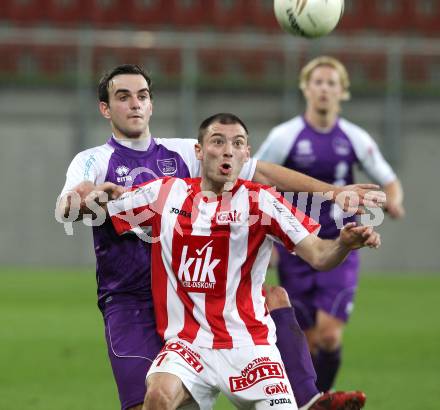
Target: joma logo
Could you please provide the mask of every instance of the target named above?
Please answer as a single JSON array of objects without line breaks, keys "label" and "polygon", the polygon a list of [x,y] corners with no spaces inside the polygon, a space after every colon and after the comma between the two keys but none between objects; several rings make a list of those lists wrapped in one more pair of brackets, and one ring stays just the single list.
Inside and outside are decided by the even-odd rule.
[{"label": "joma logo", "polygon": [[271,407],[275,405],[282,404],[291,404],[291,400],[288,398],[281,398],[277,399],[271,399],[270,401],[270,405]]},{"label": "joma logo", "polygon": [[183,216],[184,217],[191,218],[191,212],[189,212],[172,207],[170,211],[170,213],[174,213],[174,214]]}]

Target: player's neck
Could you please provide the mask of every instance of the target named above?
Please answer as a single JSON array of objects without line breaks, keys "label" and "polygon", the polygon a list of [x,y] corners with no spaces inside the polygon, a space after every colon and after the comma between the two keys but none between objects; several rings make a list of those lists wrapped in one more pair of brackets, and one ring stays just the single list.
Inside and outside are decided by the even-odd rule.
[{"label": "player's neck", "polygon": [[122,145],[128,148],[140,151],[146,151],[150,145],[151,140],[151,136],[148,130],[144,133],[138,136],[134,137],[130,137],[122,134],[116,130],[113,130],[113,136],[116,141]]},{"label": "player's neck", "polygon": [[227,183],[218,182],[202,177],[201,183],[200,187],[203,195],[210,199],[214,199],[218,196],[221,196],[224,192],[231,191],[236,182],[225,182]]},{"label": "player's neck", "polygon": [[319,131],[324,132],[330,131],[334,126],[338,118],[338,113],[330,111],[325,112],[325,113],[310,109],[306,110],[306,111],[304,116],[308,124]]}]

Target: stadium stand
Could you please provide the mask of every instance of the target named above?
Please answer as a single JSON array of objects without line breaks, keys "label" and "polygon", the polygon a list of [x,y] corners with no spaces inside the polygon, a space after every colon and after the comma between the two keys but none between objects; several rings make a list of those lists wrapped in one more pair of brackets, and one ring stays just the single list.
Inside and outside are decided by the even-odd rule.
[{"label": "stadium stand", "polygon": [[[164,29],[171,27],[181,30],[202,30],[207,28],[211,30],[226,31],[241,29],[262,32],[280,31],[272,11],[272,0],[25,0],[2,0],[0,10],[0,20],[13,24],[23,26],[49,25],[54,26],[90,26],[100,28],[132,27],[138,29]],[[348,0],[344,16],[338,28],[338,32],[367,31],[377,31],[385,33],[395,33],[406,32],[423,35],[440,34],[440,0],[425,0],[416,2],[412,0]]]},{"label": "stadium stand", "polygon": [[168,13],[169,7],[168,2],[161,0],[130,0],[129,4],[127,4],[128,21],[132,23],[135,28],[144,29],[158,25],[166,24],[169,15]]},{"label": "stadium stand", "polygon": [[29,0],[25,1],[11,0],[2,0],[0,10],[0,19],[11,23],[23,26],[32,26],[44,23],[46,19],[46,13],[47,7],[46,0]]},{"label": "stadium stand", "polygon": [[82,22],[82,24],[89,23],[91,22],[87,12],[87,6],[84,0],[71,1],[51,0],[43,0],[46,4],[46,11],[47,21],[60,26],[67,27],[72,27],[78,25],[78,22]]},{"label": "stadium stand", "polygon": [[169,0],[167,3],[167,11],[165,15],[165,23],[169,24],[178,29],[189,30],[198,29],[212,25],[212,6],[211,2],[207,2],[204,0]]},{"label": "stadium stand", "polygon": [[[0,21],[4,26],[79,28],[86,27],[104,29],[133,29],[175,31],[282,33],[272,11],[272,0],[25,0],[1,0]],[[355,34],[370,33],[389,35],[404,33],[419,37],[440,35],[440,0],[422,0],[417,2],[410,0],[347,0],[344,16],[335,33]],[[226,54],[226,50],[198,50],[199,73],[208,78],[231,77],[236,80],[245,77],[253,81],[263,80],[271,76],[280,78],[285,57],[281,51],[227,51],[228,59],[218,57]],[[33,63],[43,75],[62,75],[76,68],[77,51],[72,47],[24,47],[17,49],[0,43],[0,50],[6,57],[0,64],[0,75],[24,74]],[[94,68],[99,71],[107,66],[122,61],[139,62],[149,67],[156,73],[178,77],[180,73],[181,61],[180,51],[176,49],[139,51],[97,48],[94,52]],[[383,83],[386,77],[386,55],[363,54],[361,62],[357,63],[353,56],[345,58],[343,50],[335,50],[334,54],[345,60],[349,67],[353,64],[358,66],[349,69],[353,74],[353,81]],[[424,82],[436,77],[433,67],[439,67],[427,54],[427,58],[405,57],[403,77],[413,82]]]},{"label": "stadium stand", "polygon": [[212,21],[215,28],[219,30],[226,31],[246,28],[247,24],[243,17],[248,15],[248,4],[246,0],[237,0],[235,1],[227,0],[225,1],[211,1],[212,13]]},{"label": "stadium stand", "polygon": [[250,27],[257,27],[263,30],[271,32],[279,30],[279,26],[274,15],[273,10],[273,0],[254,0],[252,7],[248,8]]}]

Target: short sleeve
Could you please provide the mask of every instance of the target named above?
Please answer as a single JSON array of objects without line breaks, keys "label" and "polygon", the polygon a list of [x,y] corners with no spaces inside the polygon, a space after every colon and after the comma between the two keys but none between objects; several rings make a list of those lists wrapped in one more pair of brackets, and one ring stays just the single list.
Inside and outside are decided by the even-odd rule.
[{"label": "short sleeve", "polygon": [[239,178],[250,181],[252,180],[255,173],[257,162],[258,161],[254,158],[250,158],[249,161],[244,164],[239,176]]},{"label": "short sleeve", "polygon": [[282,134],[275,129],[270,132],[268,136],[258,150],[255,155],[256,159],[273,163],[281,165],[284,164],[288,154],[288,150],[286,150],[286,147],[282,140]]},{"label": "short sleeve", "polygon": [[123,194],[118,199],[107,202],[107,209],[116,232],[120,235],[129,231],[135,232],[141,227],[150,226],[154,217],[159,211],[155,205],[161,191],[162,185],[165,181],[169,181],[169,178],[163,178],[133,187],[130,191]]},{"label": "short sleeve", "polygon": [[289,154],[290,150],[298,136],[304,128],[304,122],[301,117],[296,117],[288,121],[281,124],[272,129],[267,137],[255,155],[255,159],[274,163],[280,165],[284,164]]},{"label": "short sleeve", "polygon": [[267,234],[275,240],[283,244],[290,252],[294,252],[295,246],[310,234],[317,234],[320,229],[321,225],[294,207],[277,192],[272,188],[262,188],[259,193],[259,206],[262,213],[263,213],[262,220],[265,226]]},{"label": "short sleeve", "polygon": [[370,178],[375,182],[383,186],[384,186],[392,182],[397,178],[393,170],[380,151],[378,145],[366,131],[359,127],[345,120],[341,120],[340,126],[349,139],[352,145],[360,165]]},{"label": "short sleeve", "polygon": [[97,185],[104,182],[105,175],[107,170],[109,158],[110,158],[113,151],[110,147],[104,145],[98,147],[92,148],[81,152],[76,155],[69,166],[66,174],[66,178],[64,186],[61,192],[60,197],[75,187],[82,182],[89,181]]}]

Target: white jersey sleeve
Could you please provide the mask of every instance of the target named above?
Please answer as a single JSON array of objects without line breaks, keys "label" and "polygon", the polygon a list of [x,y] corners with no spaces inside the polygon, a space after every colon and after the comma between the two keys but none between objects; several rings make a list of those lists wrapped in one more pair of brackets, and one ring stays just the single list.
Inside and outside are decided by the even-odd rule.
[{"label": "white jersey sleeve", "polygon": [[[189,170],[191,178],[197,177],[201,176],[201,168],[200,161],[196,158],[194,145],[198,143],[197,139],[177,138],[161,139],[155,138],[156,142],[164,146],[168,149],[176,152],[180,155],[186,164]],[[243,167],[239,176],[239,178],[247,180],[252,180],[255,172],[257,160],[252,157]]]},{"label": "white jersey sleeve", "polygon": [[257,163],[257,159],[253,157],[249,159],[249,161],[244,164],[242,169],[239,175],[239,178],[250,181],[252,180],[255,173]]},{"label": "white jersey sleeve", "polygon": [[360,165],[371,179],[382,186],[384,186],[396,180],[396,175],[389,164],[384,158],[379,149],[377,144],[369,134],[365,130],[346,120],[342,119],[340,121],[340,126],[349,139],[352,145]]},{"label": "white jersey sleeve", "polygon": [[271,130],[268,136],[255,155],[256,159],[274,163],[276,164],[283,165],[288,155],[290,150],[302,129],[304,128],[304,120],[299,116],[277,126]]},{"label": "white jersey sleeve", "polygon": [[272,189],[264,189],[262,188],[259,193],[259,208],[262,213],[261,222],[270,237],[278,242],[282,243],[290,252],[294,252],[295,245],[302,241],[306,237],[312,233],[319,233],[320,225],[311,218],[295,208],[276,191]]},{"label": "white jersey sleeve", "polygon": [[169,181],[166,183],[172,183],[173,180],[161,178],[148,183],[142,184],[130,191],[123,194],[118,199],[107,202],[107,208],[108,212],[116,231],[119,235],[131,231],[137,234],[141,228],[152,225],[152,219],[155,215],[160,214],[162,210],[158,209],[157,202],[164,181]]},{"label": "white jersey sleeve", "polygon": [[106,172],[107,172],[108,163],[113,150],[109,145],[106,144],[101,146],[89,149],[81,152],[76,155],[69,166],[66,175],[66,180],[60,195],[61,198],[66,193],[82,182],[89,181],[97,185],[104,182]]}]

